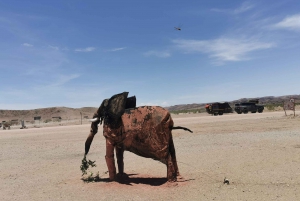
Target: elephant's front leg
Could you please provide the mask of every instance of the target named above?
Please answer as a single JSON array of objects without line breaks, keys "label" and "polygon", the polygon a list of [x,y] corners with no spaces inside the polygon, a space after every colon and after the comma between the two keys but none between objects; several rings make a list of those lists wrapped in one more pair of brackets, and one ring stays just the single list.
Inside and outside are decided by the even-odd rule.
[{"label": "elephant's front leg", "polygon": [[109,173],[109,178],[111,181],[115,181],[116,179],[116,170],[114,156],[114,146],[106,137],[106,155],[105,157]]},{"label": "elephant's front leg", "polygon": [[121,175],[125,174],[124,173],[124,163],[123,159],[124,151],[123,145],[117,145],[116,148],[116,153],[118,168],[118,173]]}]

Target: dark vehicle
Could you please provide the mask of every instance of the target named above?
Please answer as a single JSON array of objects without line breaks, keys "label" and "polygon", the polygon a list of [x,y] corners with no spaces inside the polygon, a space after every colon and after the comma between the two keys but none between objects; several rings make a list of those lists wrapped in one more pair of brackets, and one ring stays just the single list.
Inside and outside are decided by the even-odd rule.
[{"label": "dark vehicle", "polygon": [[243,113],[245,114],[249,112],[254,113],[258,112],[261,113],[263,112],[264,108],[264,106],[262,105],[258,105],[258,100],[254,99],[256,100],[249,100],[249,102],[243,102],[235,104],[235,106],[234,110],[239,114]]},{"label": "dark vehicle", "polygon": [[6,130],[6,127],[9,131],[10,130],[11,124],[8,122],[2,122],[3,130]]},{"label": "dark vehicle", "polygon": [[2,127],[2,123],[0,123],[0,129]]},{"label": "dark vehicle", "polygon": [[205,106],[207,113],[212,114],[216,116],[217,115],[223,115],[223,113],[232,113],[233,111],[229,104],[227,102],[223,103],[219,103],[218,102],[214,103],[208,104]]}]

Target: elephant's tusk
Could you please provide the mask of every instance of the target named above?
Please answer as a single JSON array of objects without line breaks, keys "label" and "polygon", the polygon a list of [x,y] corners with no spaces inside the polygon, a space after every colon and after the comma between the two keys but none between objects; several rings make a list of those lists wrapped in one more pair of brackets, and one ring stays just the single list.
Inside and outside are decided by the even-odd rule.
[{"label": "elephant's tusk", "polygon": [[88,120],[91,122],[95,122],[99,120],[99,118],[97,117],[93,119]]}]

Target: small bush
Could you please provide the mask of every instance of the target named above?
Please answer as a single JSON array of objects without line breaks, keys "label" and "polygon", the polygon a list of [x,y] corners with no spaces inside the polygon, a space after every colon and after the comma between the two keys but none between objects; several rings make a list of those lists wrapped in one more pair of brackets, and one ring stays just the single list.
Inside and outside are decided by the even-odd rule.
[{"label": "small bush", "polygon": [[95,162],[97,161],[86,160],[86,156],[84,156],[83,160],[82,158],[82,163],[80,167],[80,168],[82,172],[82,176],[88,173],[87,172],[87,171],[89,167],[94,167],[96,166]]},{"label": "small bush", "polygon": [[273,104],[270,104],[265,106],[268,110],[273,111],[275,107]]},{"label": "small bush", "polygon": [[47,119],[43,122],[46,123],[53,121],[50,119]]}]

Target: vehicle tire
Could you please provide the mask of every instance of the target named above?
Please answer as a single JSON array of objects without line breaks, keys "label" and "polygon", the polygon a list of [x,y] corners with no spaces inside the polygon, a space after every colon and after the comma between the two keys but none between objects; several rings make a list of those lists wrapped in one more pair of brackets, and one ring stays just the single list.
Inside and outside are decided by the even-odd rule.
[{"label": "vehicle tire", "polygon": [[240,111],[236,112],[239,114],[242,114],[242,112]]},{"label": "vehicle tire", "polygon": [[248,113],[248,110],[244,110],[243,113],[246,114]]},{"label": "vehicle tire", "polygon": [[262,110],[258,110],[259,113],[262,113],[264,111]]},{"label": "vehicle tire", "polygon": [[214,116],[217,116],[218,114],[219,113],[214,113]]},{"label": "vehicle tire", "polygon": [[219,112],[219,115],[223,115],[223,112]]},{"label": "vehicle tire", "polygon": [[256,113],[256,111],[251,111],[251,113]]}]

